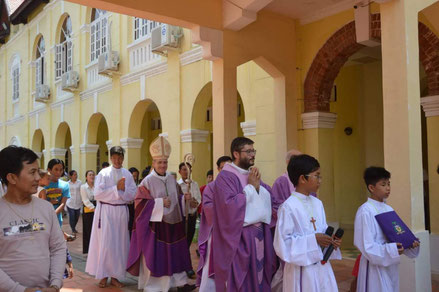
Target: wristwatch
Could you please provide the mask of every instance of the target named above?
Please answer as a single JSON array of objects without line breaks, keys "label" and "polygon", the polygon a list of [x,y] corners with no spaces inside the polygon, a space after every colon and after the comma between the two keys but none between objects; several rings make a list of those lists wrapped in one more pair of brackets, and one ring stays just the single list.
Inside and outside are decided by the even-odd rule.
[{"label": "wristwatch", "polygon": [[53,288],[57,291],[55,292],[60,292],[60,288],[59,287],[55,285],[51,285],[50,288]]}]

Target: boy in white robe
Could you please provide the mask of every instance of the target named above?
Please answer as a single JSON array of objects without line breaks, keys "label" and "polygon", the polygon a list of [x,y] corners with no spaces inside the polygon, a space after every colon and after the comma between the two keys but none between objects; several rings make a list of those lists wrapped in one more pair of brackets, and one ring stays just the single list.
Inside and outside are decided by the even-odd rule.
[{"label": "boy in white robe", "polygon": [[370,167],[365,170],[364,178],[367,188],[370,193],[371,197],[358,209],[355,220],[354,235],[354,245],[362,252],[357,281],[357,292],[375,291],[380,292],[388,292],[399,291],[399,271],[400,255],[404,254],[412,259],[419,254],[419,242],[415,241],[412,248],[404,250],[400,243],[389,243],[374,216],[386,212],[393,211],[393,208],[385,203],[385,199],[389,197],[390,193],[390,173],[382,167]]},{"label": "boy in white robe", "polygon": [[299,155],[292,158],[288,165],[288,175],[296,189],[288,199],[279,208],[274,240],[274,247],[277,255],[285,262],[283,284],[283,291],[300,292],[338,291],[337,285],[332,268],[329,262],[323,265],[321,263],[325,250],[321,250],[332,244],[335,248],[330,259],[341,259],[341,254],[339,248],[342,239],[332,238],[324,233],[328,227],[322,202],[317,198],[309,194],[317,192],[321,180],[319,163],[316,159],[308,155]]}]

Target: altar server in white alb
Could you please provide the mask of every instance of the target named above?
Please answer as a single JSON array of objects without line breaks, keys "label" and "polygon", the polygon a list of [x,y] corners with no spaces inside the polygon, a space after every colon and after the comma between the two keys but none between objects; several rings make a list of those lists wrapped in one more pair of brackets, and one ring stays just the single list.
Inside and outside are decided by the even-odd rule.
[{"label": "altar server in white alb", "polygon": [[364,178],[367,188],[370,193],[370,198],[358,209],[355,220],[354,239],[354,244],[361,252],[361,257],[357,282],[357,291],[360,292],[372,291],[387,292],[399,291],[399,271],[400,255],[403,254],[411,258],[415,258],[419,253],[419,241],[414,241],[412,248],[404,249],[401,244],[388,242],[377,221],[374,216],[382,213],[393,211],[393,208],[386,204],[385,201],[390,195],[390,173],[382,167],[368,167],[364,173]]},{"label": "altar server in white alb", "polygon": [[342,240],[325,235],[327,226],[324,208],[321,200],[309,194],[317,192],[321,180],[319,163],[316,159],[308,155],[299,155],[292,157],[288,165],[288,175],[295,187],[295,191],[279,208],[274,240],[274,247],[277,255],[285,262],[283,284],[283,291],[311,292],[328,291],[338,291],[336,280],[330,262],[322,265],[323,254],[322,249],[327,247],[331,244],[336,248],[329,259],[341,259],[341,253],[339,249]]},{"label": "altar server in white alb", "polygon": [[121,167],[124,159],[124,149],[119,146],[115,146],[110,149],[110,157],[112,165],[100,171],[95,180],[95,186],[94,197],[97,202],[94,218],[86,267],[86,272],[101,280],[99,284],[101,288],[106,287],[108,278],[111,278],[111,284],[119,288],[124,286],[118,280],[125,278],[129,247],[129,238],[128,223],[129,217],[127,204],[135,198],[137,188],[131,173],[126,169]]}]

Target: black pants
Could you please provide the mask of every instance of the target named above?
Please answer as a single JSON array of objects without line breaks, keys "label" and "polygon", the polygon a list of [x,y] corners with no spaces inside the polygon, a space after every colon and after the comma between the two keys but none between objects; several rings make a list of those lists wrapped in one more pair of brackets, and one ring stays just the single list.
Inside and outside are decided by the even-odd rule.
[{"label": "black pants", "polygon": [[88,253],[90,240],[91,233],[92,229],[94,214],[94,212],[90,212],[92,213],[83,213],[82,217],[83,219],[83,254]]},{"label": "black pants", "polygon": [[73,233],[74,232],[76,231],[76,226],[79,219],[80,213],[80,209],[72,209],[67,206],[67,208],[69,216],[69,223]]},{"label": "black pants", "polygon": [[197,213],[193,214],[189,214],[188,219],[188,223],[187,238],[188,248],[190,249],[191,244],[194,237],[196,226]]},{"label": "black pants", "polygon": [[132,231],[133,227],[134,219],[135,212],[134,203],[130,203],[132,204],[127,204],[127,205],[129,212],[129,220],[128,224],[129,236],[131,240]]}]

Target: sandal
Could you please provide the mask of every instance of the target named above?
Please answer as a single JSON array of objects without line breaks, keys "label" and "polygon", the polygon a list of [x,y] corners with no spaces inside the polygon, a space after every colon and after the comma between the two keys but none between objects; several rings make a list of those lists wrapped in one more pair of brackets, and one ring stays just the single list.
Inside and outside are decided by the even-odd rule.
[{"label": "sandal", "polygon": [[66,239],[67,242],[71,242],[75,240],[76,240],[76,236],[72,235],[68,235],[67,234]]},{"label": "sandal", "polygon": [[100,289],[101,288],[106,288],[107,286],[107,280],[109,279],[105,278],[101,280],[98,285]]},{"label": "sandal", "polygon": [[115,278],[111,278],[111,285],[113,285],[118,288],[120,288],[124,287],[124,283],[123,285],[119,280]]}]

